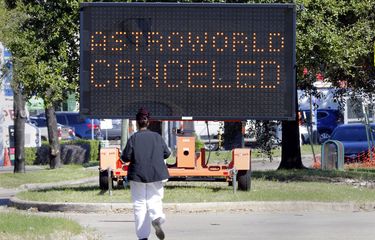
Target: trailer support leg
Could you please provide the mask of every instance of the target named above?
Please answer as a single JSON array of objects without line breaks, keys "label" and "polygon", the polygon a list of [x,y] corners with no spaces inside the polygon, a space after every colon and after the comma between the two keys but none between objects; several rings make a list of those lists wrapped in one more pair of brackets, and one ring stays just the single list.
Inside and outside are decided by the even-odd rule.
[{"label": "trailer support leg", "polygon": [[237,175],[238,171],[234,168],[230,170],[231,176],[232,174],[232,179],[233,193],[236,194],[237,186]]},{"label": "trailer support leg", "polygon": [[112,196],[112,169],[110,168],[109,167],[107,172],[108,174],[108,188],[109,196]]}]

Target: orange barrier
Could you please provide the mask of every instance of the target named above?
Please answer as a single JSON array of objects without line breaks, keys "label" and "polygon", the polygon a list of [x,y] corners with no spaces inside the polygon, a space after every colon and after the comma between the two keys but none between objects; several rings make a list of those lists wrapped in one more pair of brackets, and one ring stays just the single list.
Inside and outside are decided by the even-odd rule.
[{"label": "orange barrier", "polygon": [[4,155],[4,166],[11,166],[10,156],[9,155],[8,148],[5,148]]}]

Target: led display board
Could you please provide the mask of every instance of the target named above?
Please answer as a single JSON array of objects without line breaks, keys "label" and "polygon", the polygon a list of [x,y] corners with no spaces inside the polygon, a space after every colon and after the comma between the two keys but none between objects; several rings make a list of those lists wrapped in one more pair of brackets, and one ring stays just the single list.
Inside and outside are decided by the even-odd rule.
[{"label": "led display board", "polygon": [[140,107],[147,108],[154,119],[233,120],[256,119],[269,120],[273,119],[286,120],[295,118],[295,5],[289,4],[206,4],[118,3],[82,3],[81,8],[80,36],[81,44],[80,81],[80,110],[82,114],[100,118],[132,118]]}]

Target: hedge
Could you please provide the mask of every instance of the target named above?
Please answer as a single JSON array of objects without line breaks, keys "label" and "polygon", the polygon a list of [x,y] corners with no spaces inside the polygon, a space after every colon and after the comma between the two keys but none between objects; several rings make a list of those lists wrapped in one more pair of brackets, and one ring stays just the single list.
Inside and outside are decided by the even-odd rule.
[{"label": "hedge", "polygon": [[[68,164],[72,163],[79,164],[86,164],[90,162],[97,162],[99,159],[99,146],[100,142],[97,140],[90,140],[77,139],[77,140],[62,141],[60,144],[61,162],[64,164]],[[41,147],[37,148],[25,148],[25,163],[28,165],[32,165],[49,164],[49,143],[44,141]]]}]

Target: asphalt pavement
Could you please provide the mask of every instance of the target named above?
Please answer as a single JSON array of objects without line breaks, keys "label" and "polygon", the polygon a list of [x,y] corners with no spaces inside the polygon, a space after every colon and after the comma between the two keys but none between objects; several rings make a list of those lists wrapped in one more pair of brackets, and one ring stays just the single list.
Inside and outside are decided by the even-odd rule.
[{"label": "asphalt pavement", "polygon": [[[375,212],[326,212],[322,213],[293,211],[284,213],[274,212],[264,212],[260,213],[248,212],[217,212],[195,213],[168,213],[166,222],[163,226],[166,235],[166,239],[185,240],[226,240],[230,239],[239,240],[259,239],[264,240],[368,240],[374,239],[375,233]],[[105,214],[53,213],[54,216],[63,216],[77,221],[84,226],[94,228],[101,233],[102,239],[119,240],[135,240],[134,220],[132,214],[117,214],[109,213]],[[157,240],[153,231],[149,240]]]}]

